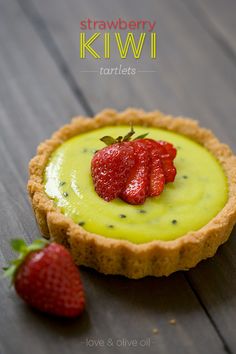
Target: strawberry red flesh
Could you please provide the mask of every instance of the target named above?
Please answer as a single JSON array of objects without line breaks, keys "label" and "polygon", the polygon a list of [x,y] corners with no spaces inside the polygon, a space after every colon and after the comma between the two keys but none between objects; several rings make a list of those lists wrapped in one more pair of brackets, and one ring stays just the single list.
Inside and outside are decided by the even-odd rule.
[{"label": "strawberry red flesh", "polygon": [[171,143],[164,141],[161,140],[157,142],[164,147],[169,155],[169,156],[173,161],[176,156],[177,152],[177,151]]},{"label": "strawberry red flesh", "polygon": [[165,177],[163,169],[162,161],[159,154],[157,148],[156,150],[155,148],[151,150],[151,162],[150,181],[150,189],[149,196],[157,196],[161,194],[164,188],[165,184]]},{"label": "strawberry red flesh", "polygon": [[150,155],[148,150],[142,140],[137,140],[132,142],[134,150],[135,163],[133,168],[131,170],[125,187],[123,191],[120,195],[121,199],[125,201],[130,204],[143,204],[146,198],[149,194],[149,186],[150,164]]},{"label": "strawberry red flesh", "polygon": [[34,251],[29,253],[17,271],[14,278],[14,285],[17,292],[22,299],[28,304],[41,311],[59,316],[70,317],[78,316],[84,310],[85,301],[83,289],[80,278],[79,270],[74,263],[70,253],[61,245],[53,243],[38,251]]},{"label": "strawberry red flesh", "polygon": [[165,178],[165,183],[173,182],[175,178],[176,174],[176,169],[173,162],[173,156],[176,155],[176,150],[171,143],[157,141],[150,139],[144,139],[151,149],[152,148],[156,148],[161,159],[162,165],[163,170]]},{"label": "strawberry red flesh", "polygon": [[177,172],[173,162],[174,161],[168,158],[162,158],[162,165],[165,177],[165,183],[174,182],[176,174],[176,172]]},{"label": "strawberry red flesh", "polygon": [[125,187],[128,174],[135,163],[133,146],[128,142],[123,142],[121,143],[117,143],[106,147],[96,153],[93,158],[91,168],[92,176],[96,192],[102,198],[107,201],[110,201],[118,197]]},{"label": "strawberry red flesh", "polygon": [[163,169],[161,156],[160,153],[160,148],[156,141],[151,139],[139,139],[141,140],[136,140],[142,142],[148,151],[150,158],[150,173],[149,177],[150,183],[149,192],[149,196],[157,196],[161,194],[164,188],[165,182],[165,177]]}]

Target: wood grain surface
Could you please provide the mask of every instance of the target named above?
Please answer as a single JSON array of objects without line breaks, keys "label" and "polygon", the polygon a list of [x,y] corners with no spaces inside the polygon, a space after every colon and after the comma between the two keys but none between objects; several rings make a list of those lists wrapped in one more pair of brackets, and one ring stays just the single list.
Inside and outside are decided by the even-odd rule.
[{"label": "wood grain surface", "polygon": [[[29,243],[39,235],[26,191],[28,161],[34,154],[38,143],[48,137],[61,125],[69,121],[72,116],[82,114],[90,116],[106,107],[121,109],[134,106],[149,110],[159,109],[167,113],[190,116],[199,120],[201,124],[213,130],[220,139],[235,149],[236,111],[235,89],[236,85],[236,49],[235,2],[231,0],[222,1],[166,0],[97,1],[87,0],[0,0],[0,190],[1,194],[0,213],[0,262],[3,267],[14,256],[9,246],[9,239],[21,235]],[[234,325],[236,318],[236,244],[234,231],[229,241],[221,247],[214,258],[203,262],[189,272],[179,272],[167,278],[147,278],[140,280],[130,280],[117,276],[105,276],[87,268],[81,268],[87,299],[87,309],[81,317],[73,321],[60,320],[43,315],[30,309],[19,300],[7,280],[1,280],[0,293],[0,354],[57,353],[67,354],[88,353],[232,353],[236,352],[236,339]],[[157,21],[158,43],[158,61],[152,61],[147,57],[138,63],[131,58],[128,65],[137,67],[138,71],[134,77],[116,76],[103,77],[96,73],[83,71],[96,70],[102,66],[119,66],[121,61],[116,55],[109,61],[79,60],[79,21],[89,17],[95,19],[111,19],[119,17],[130,19],[149,18]],[[143,74],[142,70],[150,70],[155,72]],[[174,325],[169,322],[173,319],[177,320]]]}]

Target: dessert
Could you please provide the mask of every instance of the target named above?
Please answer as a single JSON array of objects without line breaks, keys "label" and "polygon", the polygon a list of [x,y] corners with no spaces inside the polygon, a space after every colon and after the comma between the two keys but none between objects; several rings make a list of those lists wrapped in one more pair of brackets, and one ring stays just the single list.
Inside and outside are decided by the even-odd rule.
[{"label": "dessert", "polygon": [[[236,159],[229,147],[219,142],[210,131],[199,127],[196,121],[179,117],[175,118],[158,112],[145,113],[141,110],[129,109],[120,113],[113,110],[105,110],[92,119],[80,117],[73,119],[71,124],[64,126],[48,140],[39,146],[37,154],[30,163],[30,176],[28,188],[37,220],[43,235],[68,247],[76,263],[92,267],[105,274],[121,274],[131,278],[139,278],[148,275],[168,275],[176,270],[187,269],[194,266],[201,260],[214,255],[219,245],[227,240],[236,221]],[[108,202],[101,198],[95,191],[91,174],[91,162],[96,151],[102,149],[104,145],[100,138],[104,136],[125,136],[130,125],[132,123],[137,136],[149,132],[148,139],[167,141],[177,148],[175,163],[177,174],[173,183],[166,184],[162,193],[155,197],[149,197],[140,205],[129,204],[124,200],[116,198]]]}]

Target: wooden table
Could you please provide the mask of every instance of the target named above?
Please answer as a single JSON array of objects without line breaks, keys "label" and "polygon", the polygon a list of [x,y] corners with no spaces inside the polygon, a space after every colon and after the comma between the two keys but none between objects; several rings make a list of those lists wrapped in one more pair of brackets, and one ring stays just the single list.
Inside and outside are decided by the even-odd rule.
[{"label": "wooden table", "polygon": [[[22,235],[28,243],[39,235],[26,191],[28,161],[34,155],[37,144],[48,137],[61,125],[69,121],[72,116],[81,114],[90,115],[106,107],[113,107],[120,110],[132,105],[149,110],[159,109],[167,113],[190,116],[199,120],[201,124],[212,129],[221,140],[235,148],[236,114],[236,25],[235,21],[236,5],[235,0],[147,0],[118,1],[98,0],[0,0],[0,190],[1,194],[0,217],[1,244],[0,251],[1,266],[5,265],[14,255],[9,246],[9,239]],[[87,268],[81,269],[87,296],[87,309],[80,319],[72,321],[60,320],[48,317],[31,310],[18,299],[6,280],[1,280],[0,293],[0,354],[49,354],[104,353],[236,353],[236,244],[234,231],[229,241],[221,247],[214,258],[203,262],[188,272],[179,272],[167,278],[147,278],[135,281],[116,276],[105,276]],[[83,60],[79,59],[79,22],[88,17],[96,19],[111,19],[119,17],[129,19],[148,18],[157,20],[158,44],[158,60],[152,61],[147,59],[135,63],[131,58],[129,62],[140,70],[151,70],[155,73],[138,73],[132,77],[118,76],[100,76],[96,73],[83,71],[97,70],[104,62],[91,59]],[[117,66],[122,61],[116,56],[106,65]],[[177,324],[169,323],[174,318]],[[155,333],[154,327],[160,331]]]}]

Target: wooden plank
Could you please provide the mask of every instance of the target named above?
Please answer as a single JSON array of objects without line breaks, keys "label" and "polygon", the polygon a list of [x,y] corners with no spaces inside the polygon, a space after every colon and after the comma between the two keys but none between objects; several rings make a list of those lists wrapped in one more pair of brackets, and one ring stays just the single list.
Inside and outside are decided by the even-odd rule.
[{"label": "wooden plank", "polygon": [[[120,339],[122,342],[115,342],[113,352],[137,352],[137,348],[123,344],[122,340],[147,340],[146,347],[149,352],[204,353],[207,348],[215,353],[222,353],[222,344],[181,273],[177,274],[167,279],[146,279],[139,281],[130,281],[121,277],[108,277],[83,269],[82,274],[87,292],[87,310],[81,318],[71,322],[50,318],[34,312],[24,305],[9,288],[6,280],[2,281],[0,289],[1,306],[0,327],[0,352],[6,354],[19,354],[29,352],[40,353],[64,353],[91,352],[91,345],[95,345],[94,340]],[[25,190],[27,163],[39,141],[45,138],[70,116],[83,111],[64,81],[42,43],[16,2],[11,0],[0,3],[0,107],[1,113],[0,130],[1,134],[0,147],[0,163],[1,177],[0,188],[2,199],[0,211],[1,236],[1,267],[13,256],[7,243],[11,237],[22,234],[28,242],[37,236],[37,231]],[[110,352],[110,346],[100,344],[99,352]],[[172,326],[167,322],[174,317],[178,320],[176,326]],[[156,337],[152,332],[153,327],[158,327],[161,333]],[[189,326],[190,314],[196,326]],[[139,352],[143,348],[139,342]],[[209,334],[204,337],[205,330]],[[92,344],[87,342],[92,339]]]},{"label": "wooden plank", "polygon": [[195,2],[193,1],[183,0],[192,12],[194,16],[196,16],[201,23],[211,34],[214,38],[219,44],[226,53],[235,61],[236,53],[236,36],[235,38],[236,26],[235,18],[236,10],[236,2],[233,0],[227,0],[223,1],[219,0],[202,0]]},{"label": "wooden plank", "polygon": [[[198,20],[192,16],[182,3],[176,4],[169,0],[149,0],[147,6],[143,8],[141,0],[135,1],[135,7],[133,1],[127,2],[123,0],[111,7],[107,6],[106,0],[101,1],[96,8],[92,2],[81,2],[79,6],[77,0],[71,0],[66,4],[61,0],[54,6],[54,0],[50,0],[50,6],[44,6],[44,2],[38,2],[33,0],[34,8],[27,7],[26,11],[36,21],[39,13],[46,22],[48,28],[70,69],[97,111],[112,104],[116,109],[122,109],[128,106],[142,107],[150,110],[158,108],[163,111],[192,116],[215,131],[219,137],[235,146],[233,132],[235,122],[231,118],[235,108],[234,92],[235,88],[235,76],[234,65],[208,33],[200,26]],[[79,59],[79,22],[89,17],[100,19],[112,19],[118,17],[113,14],[117,12],[121,18],[153,18],[157,21],[159,61],[144,60],[140,62],[130,59],[127,65],[133,65],[140,69],[156,70],[156,73],[144,74],[140,73],[131,78],[116,76],[103,77],[95,73],[84,73],[83,70],[96,70],[103,66],[109,66],[106,60],[96,60],[90,57],[85,60]],[[115,66],[123,62],[116,56],[110,62],[110,66]],[[222,128],[222,124],[226,120],[229,127],[227,134]],[[96,87],[98,81],[103,89]],[[22,2],[29,4],[30,0]],[[98,48],[101,48],[102,44],[98,44]]]},{"label": "wooden plank", "polygon": [[[97,111],[106,106],[112,106],[119,109],[129,106],[136,106],[149,109],[158,108],[169,113],[189,115],[197,118],[204,125],[211,128],[224,141],[229,144],[235,149],[234,133],[236,126],[236,121],[234,117],[236,108],[235,93],[235,64],[211,34],[201,24],[198,18],[183,3],[163,0],[146,2],[144,7],[141,0],[127,2],[123,0],[110,5],[104,0],[95,5],[93,1],[81,2],[79,6],[76,0],[69,0],[66,4],[62,1],[49,0],[46,7],[44,3],[33,0],[34,6],[27,10],[29,16],[35,20],[40,16],[44,21],[50,33],[74,75],[83,87],[86,95],[91,102],[93,109]],[[102,60],[97,63],[89,58],[86,62],[79,60],[78,41],[79,21],[89,17],[100,19],[110,19],[118,17],[127,18],[156,18],[159,37],[159,61],[155,63],[145,60],[141,67],[155,70],[155,74],[139,74],[132,78],[120,77],[99,77],[93,73],[82,73],[81,70],[95,70],[106,63]],[[233,257],[235,246],[233,239],[234,231],[231,241],[221,248],[215,258],[203,263],[193,271],[189,272],[187,276],[205,310],[222,338],[226,340],[232,350],[236,348],[236,339],[234,335],[235,311],[235,302],[236,280],[229,275],[235,273],[235,261]],[[112,62],[121,63],[117,57]],[[223,294],[226,294],[227,301],[224,301]],[[131,59],[128,64],[134,65]]]},{"label": "wooden plank", "polygon": [[[213,260],[206,262],[202,262],[198,267],[191,271],[191,281],[193,286],[200,295],[205,305],[210,312],[214,312],[214,315],[218,323],[223,321],[222,332],[229,343],[235,345],[234,332],[234,323],[235,319],[234,310],[236,306],[235,293],[236,289],[235,282],[236,269],[235,264],[235,251],[236,247],[235,236],[235,229],[229,241],[217,254],[217,261]],[[223,2],[218,0],[214,1],[208,0],[201,1],[195,2],[184,1],[186,5],[201,24],[212,36],[229,58],[236,64],[236,25],[235,21],[236,5],[236,1],[227,0]],[[236,121],[233,115],[232,120]]]}]

